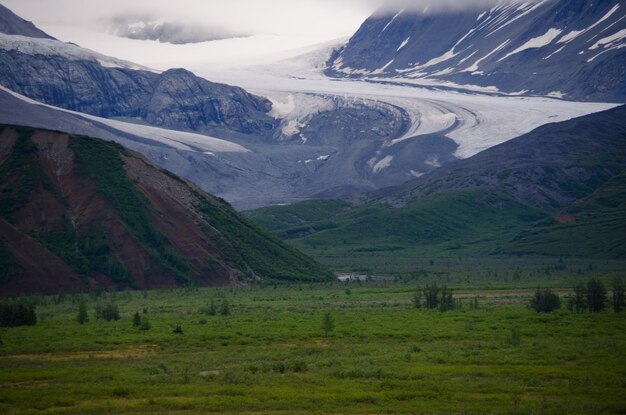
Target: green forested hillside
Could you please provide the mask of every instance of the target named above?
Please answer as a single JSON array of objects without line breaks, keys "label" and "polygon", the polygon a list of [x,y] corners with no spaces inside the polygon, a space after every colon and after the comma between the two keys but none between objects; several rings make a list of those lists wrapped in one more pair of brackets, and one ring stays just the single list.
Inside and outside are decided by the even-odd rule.
[{"label": "green forested hillside", "polygon": [[82,291],[95,288],[154,288],[181,285],[225,285],[259,280],[315,281],[333,278],[330,272],[310,258],[271,235],[231,208],[225,201],[206,194],[191,184],[154,166],[143,157],[116,144],[93,138],[4,125],[0,130],[0,264],[0,294],[16,294],[56,292],[60,289]]}]

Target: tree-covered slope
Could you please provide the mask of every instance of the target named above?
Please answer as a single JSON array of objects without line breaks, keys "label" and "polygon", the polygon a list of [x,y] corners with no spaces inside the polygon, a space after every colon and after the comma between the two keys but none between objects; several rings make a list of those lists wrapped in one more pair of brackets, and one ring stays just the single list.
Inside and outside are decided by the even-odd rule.
[{"label": "tree-covered slope", "polygon": [[236,212],[224,201],[206,194],[192,184],[154,166],[142,157],[114,143],[82,136],[72,136],[62,133],[3,125],[0,135],[0,262],[2,266],[0,277],[0,292],[4,294],[42,292],[55,292],[62,288],[69,290],[86,290],[93,286],[147,288],[174,286],[183,284],[218,285],[251,282],[257,280],[317,280],[330,278],[330,273],[311,259],[273,237]]}]

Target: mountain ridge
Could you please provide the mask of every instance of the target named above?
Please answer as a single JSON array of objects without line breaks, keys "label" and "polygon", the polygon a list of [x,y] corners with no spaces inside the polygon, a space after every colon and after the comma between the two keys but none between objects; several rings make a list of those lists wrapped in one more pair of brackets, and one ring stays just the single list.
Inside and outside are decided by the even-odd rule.
[{"label": "mountain ridge", "polygon": [[550,95],[574,100],[624,102],[626,98],[626,53],[623,49],[626,36],[626,8],[619,0],[605,0],[590,3],[585,0],[539,0],[532,2],[500,2],[493,7],[468,6],[459,10],[435,9],[414,10],[402,9],[375,14],[366,20],[345,46],[335,52],[328,62],[327,74],[331,76],[378,78],[400,82],[454,86],[475,85],[504,92],[525,95]]}]

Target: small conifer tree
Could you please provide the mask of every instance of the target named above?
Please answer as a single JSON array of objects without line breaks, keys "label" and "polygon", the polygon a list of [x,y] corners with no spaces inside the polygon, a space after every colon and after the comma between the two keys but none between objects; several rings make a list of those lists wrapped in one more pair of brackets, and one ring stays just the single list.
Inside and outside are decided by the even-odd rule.
[{"label": "small conifer tree", "polygon": [[76,320],[80,325],[85,324],[89,319],[87,309],[87,305],[85,301],[80,299],[79,304],[78,312]]},{"label": "small conifer tree", "polygon": [[139,313],[140,312],[136,312],[133,317],[133,326],[135,327],[139,327],[141,323],[141,317]]},{"label": "small conifer tree", "polygon": [[325,313],[324,318],[323,316],[322,327],[326,338],[329,334],[334,328],[334,322],[332,317],[329,313]]},{"label": "small conifer tree", "polygon": [[600,312],[605,308],[607,300],[607,291],[602,282],[595,278],[588,282],[587,287],[587,304],[590,312]]}]

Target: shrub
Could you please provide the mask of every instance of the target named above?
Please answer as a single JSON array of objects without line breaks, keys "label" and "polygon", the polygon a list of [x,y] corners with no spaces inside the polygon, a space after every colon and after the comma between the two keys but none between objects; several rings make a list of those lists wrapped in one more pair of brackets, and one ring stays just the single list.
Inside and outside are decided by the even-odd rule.
[{"label": "shrub", "polygon": [[[413,303],[416,308],[419,308],[423,306],[427,309],[434,309],[439,308],[439,310],[443,312],[454,309],[457,304],[454,299],[453,295],[453,291],[445,286],[439,287],[435,284],[423,288],[422,293],[417,292],[413,299]],[[423,295],[424,300],[422,303],[422,296]]]},{"label": "shrub", "polygon": [[561,304],[559,296],[553,292],[549,289],[537,289],[534,297],[531,301],[531,307],[537,312],[541,312],[546,313],[551,312],[559,308]]},{"label": "shrub", "polygon": [[146,331],[151,329],[151,325],[147,317],[146,316],[142,316],[140,320],[139,327],[140,330]]},{"label": "shrub", "polygon": [[439,301],[439,287],[436,285],[427,286],[423,291],[425,300],[424,306],[428,309],[434,309],[438,307]]},{"label": "shrub", "polygon": [[209,307],[207,307],[200,309],[200,313],[207,315],[213,316],[217,314],[217,311],[214,300],[211,300]]},{"label": "shrub", "polygon": [[575,311],[579,313],[585,310],[587,306],[586,297],[587,297],[586,292],[586,286],[582,283],[574,287],[574,294],[569,298],[568,303],[568,307],[571,311]]},{"label": "shrub", "polygon": [[228,315],[230,314],[230,310],[229,305],[226,299],[225,298],[222,302],[220,310],[220,314],[224,316]]},{"label": "shrub", "polygon": [[110,321],[115,320],[119,320],[120,316],[118,306],[113,302],[109,302],[107,303],[101,303],[97,304],[96,309],[96,319]]},{"label": "shrub", "polygon": [[422,296],[420,292],[417,292],[412,299],[413,304],[415,308],[420,309],[421,307],[421,296]]},{"label": "shrub", "polygon": [[441,297],[440,301],[439,310],[443,312],[454,309],[456,305],[453,297],[452,290],[447,288],[448,287],[444,286],[441,291]]}]

